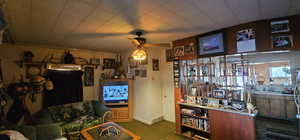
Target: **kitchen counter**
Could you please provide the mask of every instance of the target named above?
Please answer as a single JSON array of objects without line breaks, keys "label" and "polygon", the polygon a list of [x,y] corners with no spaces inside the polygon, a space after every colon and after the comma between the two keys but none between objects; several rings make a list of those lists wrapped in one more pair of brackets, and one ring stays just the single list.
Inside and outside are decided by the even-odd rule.
[{"label": "kitchen counter", "polygon": [[188,106],[202,108],[206,109],[219,111],[231,113],[232,113],[241,115],[254,117],[258,114],[256,113],[250,113],[242,111],[232,110],[234,109],[229,109],[221,107],[218,108],[214,107],[203,106],[198,104],[196,104],[182,103],[178,102],[177,104]]}]

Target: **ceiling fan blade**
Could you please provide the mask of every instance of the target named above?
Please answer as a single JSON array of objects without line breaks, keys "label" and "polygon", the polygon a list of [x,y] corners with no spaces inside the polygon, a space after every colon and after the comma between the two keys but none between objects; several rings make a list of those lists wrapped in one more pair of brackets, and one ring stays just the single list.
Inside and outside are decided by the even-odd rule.
[{"label": "ceiling fan blade", "polygon": [[139,46],[141,45],[139,41],[133,38],[129,38],[134,45]]},{"label": "ceiling fan blade", "polygon": [[159,47],[170,48],[171,46],[171,44],[169,43],[163,43],[151,44],[147,43],[142,46],[144,47]]}]

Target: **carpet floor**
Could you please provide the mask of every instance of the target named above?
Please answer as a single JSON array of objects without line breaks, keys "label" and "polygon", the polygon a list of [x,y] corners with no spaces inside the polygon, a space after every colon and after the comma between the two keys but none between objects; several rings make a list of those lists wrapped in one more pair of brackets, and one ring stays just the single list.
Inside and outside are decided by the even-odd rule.
[{"label": "carpet floor", "polygon": [[175,124],[167,121],[161,121],[152,125],[151,126],[140,122],[135,120],[131,121],[132,122],[117,123],[121,126],[129,130],[137,135],[141,137],[142,140],[190,140],[186,138],[175,134]]}]

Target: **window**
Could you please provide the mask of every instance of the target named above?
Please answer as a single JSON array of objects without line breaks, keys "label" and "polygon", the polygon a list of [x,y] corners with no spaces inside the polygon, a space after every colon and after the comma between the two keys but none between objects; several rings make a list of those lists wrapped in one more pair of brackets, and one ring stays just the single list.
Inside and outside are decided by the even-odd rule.
[{"label": "window", "polygon": [[279,67],[271,67],[270,70],[270,77],[273,78],[290,78],[291,76],[290,67],[285,66],[281,66]]}]

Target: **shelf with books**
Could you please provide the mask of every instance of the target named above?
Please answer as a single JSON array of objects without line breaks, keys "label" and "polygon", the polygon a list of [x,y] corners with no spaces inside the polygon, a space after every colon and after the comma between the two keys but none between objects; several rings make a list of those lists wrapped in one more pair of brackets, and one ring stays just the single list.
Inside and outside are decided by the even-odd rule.
[{"label": "shelf with books", "polygon": [[186,127],[197,130],[202,132],[209,133],[211,132],[209,131],[203,130],[199,128],[196,128],[196,127],[185,124],[180,124],[185,127]]}]

